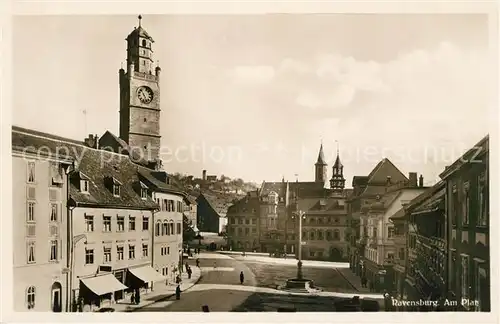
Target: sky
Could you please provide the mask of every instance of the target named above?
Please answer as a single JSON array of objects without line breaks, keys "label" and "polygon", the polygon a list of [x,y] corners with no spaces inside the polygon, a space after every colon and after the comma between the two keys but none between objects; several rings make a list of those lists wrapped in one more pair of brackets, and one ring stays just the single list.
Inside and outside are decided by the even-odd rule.
[{"label": "sky", "polygon": [[[367,175],[382,158],[389,158],[403,173],[416,172],[423,174],[426,184],[434,183],[443,169],[488,133],[492,99],[490,89],[492,68],[489,62],[488,24],[487,15],[373,14],[272,14],[266,15],[143,15],[142,25],[154,39],[153,54],[161,67],[161,130],[164,167],[167,172],[187,173],[200,177],[203,168],[210,174],[242,178],[247,181],[314,180],[314,167],[321,142],[328,165],[328,179],[338,148],[348,187],[354,175]],[[13,124],[82,141],[89,133],[101,135],[107,130],[119,135],[119,101],[118,70],[125,65],[126,51],[125,37],[138,25],[137,16],[125,15],[61,16],[16,16],[13,21]]]}]

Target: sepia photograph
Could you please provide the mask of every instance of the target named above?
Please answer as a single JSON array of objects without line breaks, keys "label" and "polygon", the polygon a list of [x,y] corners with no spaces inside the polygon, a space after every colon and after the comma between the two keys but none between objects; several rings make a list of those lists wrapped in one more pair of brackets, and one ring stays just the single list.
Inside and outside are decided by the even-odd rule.
[{"label": "sepia photograph", "polygon": [[12,251],[4,251],[4,260],[12,270],[12,312],[34,313],[289,312],[496,312],[490,246],[490,174],[489,140],[498,134],[492,125],[498,123],[497,84],[496,18],[486,13],[344,13],[177,14],[139,12],[126,14],[12,15],[12,97],[9,151],[2,151],[11,160],[11,172],[12,222]]}]

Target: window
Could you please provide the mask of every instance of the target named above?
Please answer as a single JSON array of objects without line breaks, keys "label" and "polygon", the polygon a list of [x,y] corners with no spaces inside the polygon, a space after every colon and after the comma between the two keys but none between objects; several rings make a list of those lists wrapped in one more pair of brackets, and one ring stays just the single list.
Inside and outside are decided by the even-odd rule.
[{"label": "window", "polygon": [[250,224],[250,219],[245,219],[245,224],[248,225]]},{"label": "window", "polygon": [[124,247],[122,246],[117,246],[117,260],[123,260],[124,258]]},{"label": "window", "polygon": [[310,234],[309,238],[310,236],[310,240],[315,240],[315,235],[314,231],[311,231]]},{"label": "window", "polygon": [[329,242],[332,238],[332,233],[329,231],[327,231],[326,234],[326,238]]},{"label": "window", "polygon": [[377,228],[373,228],[373,238],[376,239],[377,237]]},{"label": "window", "polygon": [[314,251],[310,251],[310,257],[314,257],[315,256],[315,252]]},{"label": "window", "polygon": [[404,248],[400,248],[398,254],[398,259],[403,260],[405,259],[405,250]]},{"label": "window", "polygon": [[103,216],[103,232],[111,232],[111,216]]},{"label": "window", "polygon": [[333,239],[337,241],[338,240],[340,240],[340,234],[339,230],[334,230],[333,235]]},{"label": "window", "polygon": [[148,256],[148,245],[146,244],[142,244],[142,254],[143,258],[149,257]]},{"label": "window", "polygon": [[148,195],[148,190],[144,188],[141,188],[141,198],[143,199],[147,199]]},{"label": "window", "polygon": [[93,232],[94,230],[94,216],[89,215],[85,215],[85,220],[86,232]]},{"label": "window", "polygon": [[480,226],[486,226],[487,224],[487,218],[488,208],[487,201],[486,180],[485,173],[483,172],[478,178],[478,207],[477,225]]},{"label": "window", "polygon": [[57,222],[58,218],[58,205],[56,204],[51,204],[51,210],[50,221],[53,222]]},{"label": "window", "polygon": [[230,224],[235,224],[235,218],[233,217],[232,216],[229,220]]},{"label": "window", "polygon": [[256,233],[257,231],[257,229],[256,228],[252,228],[252,233]]},{"label": "window", "polygon": [[394,254],[392,253],[387,253],[387,259],[392,260],[394,260]]},{"label": "window", "polygon": [[393,227],[389,227],[388,230],[388,238],[392,238],[394,236],[395,232],[394,228]]},{"label": "window", "polygon": [[256,225],[256,218],[252,218],[252,224],[255,225]]},{"label": "window", "polygon": [[27,205],[27,222],[35,222],[35,202],[28,202]]},{"label": "window", "polygon": [[167,224],[166,222],[162,224],[162,235],[170,235],[171,233],[170,234],[168,223]]},{"label": "window", "polygon": [[85,264],[94,264],[94,249],[85,249]]},{"label": "window", "polygon": [[35,243],[34,241],[31,241],[27,242],[27,262],[28,264],[35,263],[36,260],[35,259],[36,254]]},{"label": "window", "polygon": [[28,183],[35,183],[35,162],[28,162],[27,166],[28,168],[27,173],[28,171]]},{"label": "window", "polygon": [[451,253],[451,286],[454,287],[455,287],[456,282],[457,278],[456,271],[457,273],[457,254],[455,250],[452,250]]},{"label": "window", "polygon": [[306,240],[307,238],[307,232],[303,231],[302,234],[302,240]]},{"label": "window", "polygon": [[453,212],[451,217],[452,219],[452,225],[455,226],[456,226],[458,217],[459,202],[458,195],[458,191],[456,186],[455,184],[452,188],[452,201],[451,201]]},{"label": "window", "polygon": [[135,245],[129,245],[129,259],[135,259]]},{"label": "window", "polygon": [[117,232],[123,232],[125,228],[125,227],[124,223],[125,225],[124,217],[122,216],[118,216],[117,219]]},{"label": "window", "polygon": [[35,306],[35,292],[36,294],[35,287],[33,286],[31,286],[27,289],[26,294],[26,304],[28,309],[33,309]]},{"label": "window", "polygon": [[249,235],[250,231],[250,229],[249,228],[245,228],[245,235]]},{"label": "window", "polygon": [[89,193],[89,181],[87,180],[81,180],[80,183],[80,191],[83,193]]},{"label": "window", "polygon": [[240,217],[238,220],[238,224],[242,225],[243,223],[243,221]]},{"label": "window", "polygon": [[142,230],[144,231],[148,231],[149,229],[149,218],[143,216],[142,225]]},{"label": "window", "polygon": [[174,235],[175,234],[174,229],[174,223],[169,223],[170,235]]},{"label": "window", "polygon": [[464,299],[468,299],[469,295],[469,257],[466,255],[462,255],[461,266],[462,271],[461,290],[461,298]]},{"label": "window", "polygon": [[167,254],[170,254],[170,247],[167,247]]},{"label": "window", "polygon": [[112,258],[111,257],[111,247],[105,247],[103,248],[104,258],[104,263],[108,263],[111,262]]},{"label": "window", "polygon": [[113,187],[113,194],[115,197],[119,197],[120,195],[120,186],[118,184],[114,184]]},{"label": "window", "polygon": [[177,233],[178,235],[182,233],[181,227],[181,223],[177,223],[176,225],[177,229]]},{"label": "window", "polygon": [[464,225],[468,225],[469,223],[470,202],[469,186],[469,182],[465,182],[467,183],[464,183],[464,198],[462,202],[463,202],[463,213],[462,224]]},{"label": "window", "polygon": [[58,240],[51,240],[50,243],[50,261],[57,261],[58,259]]},{"label": "window", "polygon": [[323,232],[319,231],[318,232],[318,240],[323,240]]},{"label": "window", "polygon": [[129,216],[129,231],[135,231],[136,229],[136,218],[131,216]]}]

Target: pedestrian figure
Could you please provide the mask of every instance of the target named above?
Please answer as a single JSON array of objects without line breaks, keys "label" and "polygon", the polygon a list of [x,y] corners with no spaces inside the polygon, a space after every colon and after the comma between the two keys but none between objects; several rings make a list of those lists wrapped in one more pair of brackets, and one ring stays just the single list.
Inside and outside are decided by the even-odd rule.
[{"label": "pedestrian figure", "polygon": [[181,291],[180,286],[181,285],[177,285],[176,290],[176,299],[179,300],[180,298]]},{"label": "pedestrian figure", "polygon": [[176,284],[180,284],[181,283],[181,279],[180,275],[177,275],[176,280]]},{"label": "pedestrian figure", "polygon": [[200,264],[199,266],[200,262],[199,259],[196,259],[196,265],[199,269],[200,268]]},{"label": "pedestrian figure", "polygon": [[188,277],[188,279],[191,279],[192,271],[190,267],[189,267],[187,271]]},{"label": "pedestrian figure", "polygon": [[188,271],[189,266],[187,262],[185,264],[186,271]]},{"label": "pedestrian figure", "polygon": [[362,287],[365,288],[367,287],[367,281],[366,277],[362,277],[361,280]]},{"label": "pedestrian figure", "polygon": [[369,288],[372,293],[374,290],[374,285],[372,281],[370,281],[369,284]]},{"label": "pedestrian figure", "polygon": [[191,250],[188,246],[187,253],[190,257],[191,255]]},{"label": "pedestrian figure", "polygon": [[131,299],[130,300],[130,304],[134,304],[135,302],[135,296],[134,292],[132,292],[130,297]]},{"label": "pedestrian figure", "polygon": [[240,273],[240,284],[243,284],[244,280],[244,275],[242,270]]}]

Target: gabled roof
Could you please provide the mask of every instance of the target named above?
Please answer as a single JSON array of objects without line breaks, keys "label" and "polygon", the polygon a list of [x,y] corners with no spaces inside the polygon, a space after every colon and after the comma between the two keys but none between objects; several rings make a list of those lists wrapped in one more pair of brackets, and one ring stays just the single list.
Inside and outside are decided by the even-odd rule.
[{"label": "gabled roof", "polygon": [[220,216],[225,216],[227,213],[228,209],[232,203],[229,196],[219,196],[211,195],[204,193],[200,193],[196,200],[199,204],[200,199],[204,199],[216,213]]},{"label": "gabled roof", "polygon": [[135,150],[131,149],[131,147],[122,139],[118,137],[109,131],[106,131],[103,136],[99,138],[99,145],[100,149],[122,154],[127,155],[131,158],[133,162],[143,165],[147,167],[149,164],[149,162]]},{"label": "gabled roof", "polygon": [[390,176],[392,182],[397,183],[395,182],[408,181],[409,179],[387,158],[385,158],[380,161],[370,173],[368,176],[367,184],[385,184],[388,176]]},{"label": "gabled roof", "polygon": [[[139,178],[151,187],[153,191],[161,192],[165,193],[178,194],[186,196],[186,193],[175,183],[173,178],[165,172],[161,171],[155,171],[148,168],[142,166],[138,166]],[[172,182],[168,183],[163,179],[168,179]]]},{"label": "gabled roof", "polygon": [[285,196],[286,190],[286,182],[280,181],[282,182],[266,182],[264,181],[261,186],[260,190],[259,191],[259,195],[262,197],[267,196],[270,192],[274,191],[275,192],[281,197]]},{"label": "gabled roof", "polygon": [[[150,210],[157,207],[156,203],[150,198],[142,199],[139,192],[133,187],[139,180],[138,170],[139,166],[135,164],[126,156],[102,150],[93,149],[86,146],[81,142],[49,134],[13,126],[12,131],[12,143],[14,151],[23,148],[30,152],[35,153],[42,150],[54,157],[62,157],[72,159],[75,163],[77,170],[70,174],[69,189],[70,200],[78,206],[91,206],[101,208],[121,208]],[[112,177],[122,183],[119,197],[115,197],[105,182],[106,177]],[[89,193],[81,193],[79,187],[79,179],[83,173],[89,179]]]},{"label": "gabled roof", "polygon": [[255,196],[249,195],[246,196],[241,198],[237,200],[231,205],[228,207],[227,211],[227,215],[234,214],[236,214],[244,209],[248,210],[249,211],[253,209],[259,210],[258,209],[260,205],[259,198]]}]

